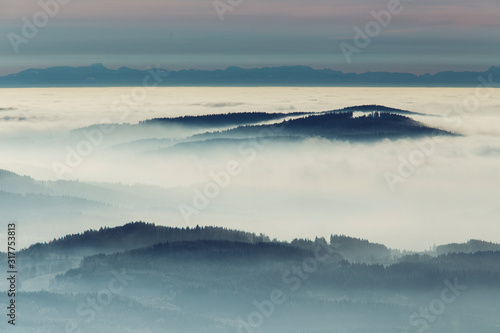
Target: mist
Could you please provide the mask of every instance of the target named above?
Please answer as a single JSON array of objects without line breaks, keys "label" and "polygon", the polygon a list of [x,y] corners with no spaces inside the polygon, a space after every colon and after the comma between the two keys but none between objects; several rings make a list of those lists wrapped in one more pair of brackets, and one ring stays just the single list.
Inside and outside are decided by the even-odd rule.
[{"label": "mist", "polygon": [[[16,328],[20,332],[205,332],[209,333],[444,332],[498,332],[499,224],[500,110],[499,88],[155,88],[139,99],[134,88],[0,89],[0,208],[4,222],[16,224]],[[331,132],[348,130],[348,136],[328,136],[309,123],[326,123]],[[7,292],[14,282],[2,278],[0,289]],[[7,228],[0,229],[0,244],[9,237]],[[10,254],[0,252],[0,259],[6,263]],[[362,105],[351,113],[341,108]],[[219,117],[185,117],[224,114]],[[2,319],[0,329],[9,325]]]},{"label": "mist", "polygon": [[[435,244],[466,241],[470,238],[498,241],[495,230],[499,216],[498,189],[500,154],[498,88],[470,112],[463,106],[459,110],[456,105],[474,95],[474,89],[376,88],[155,88],[143,102],[125,105],[121,102],[134,88],[1,89],[0,131],[2,138],[0,168],[44,183],[45,190],[40,192],[57,201],[62,196],[91,201],[93,208],[88,210],[57,204],[57,212],[43,212],[39,219],[13,205],[8,216],[25,226],[23,237],[44,242],[56,236],[43,226],[49,218],[60,235],[102,225],[120,225],[127,221],[142,220],[174,226],[218,225],[255,232],[262,232],[282,240],[304,237],[326,236],[336,233],[369,239],[398,249],[423,250]],[[360,104],[379,104],[420,113],[413,117],[424,124],[455,133],[460,136],[354,142],[313,138],[292,142],[246,141],[200,143],[196,139],[196,134],[231,128],[191,128],[179,126],[147,127],[136,125],[141,121],[153,118],[235,112],[320,112]],[[179,207],[192,205],[197,192],[214,180],[212,175],[224,172],[229,161],[236,161],[239,171],[206,207],[186,219]],[[423,152],[420,162],[401,177],[398,170],[416,152]],[[72,155],[79,147],[90,152],[79,161]],[[115,191],[98,196],[99,191],[112,186]],[[95,188],[74,189],[87,184]],[[68,156],[76,162],[68,167]]]}]

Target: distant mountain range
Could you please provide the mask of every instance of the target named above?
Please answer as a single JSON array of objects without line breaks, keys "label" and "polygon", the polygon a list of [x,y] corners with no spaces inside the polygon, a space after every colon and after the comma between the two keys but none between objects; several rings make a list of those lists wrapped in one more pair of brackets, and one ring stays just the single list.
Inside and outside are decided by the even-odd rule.
[{"label": "distant mountain range", "polygon": [[78,67],[59,66],[42,69],[28,69],[21,72],[0,77],[0,87],[66,87],[121,86],[142,86],[146,84],[152,86],[226,86],[230,85],[245,86],[447,86],[451,87],[468,86],[476,86],[482,83],[478,80],[481,76],[486,80],[491,76],[493,82],[498,82],[500,77],[500,67],[492,67],[484,72],[461,72],[445,71],[434,74],[417,75],[409,73],[377,72],[355,73],[346,73],[330,69],[315,69],[305,66],[288,66],[245,69],[237,67],[229,67],[223,70],[198,70],[194,69],[173,71],[162,69],[149,69],[141,70],[122,67],[116,70],[107,68],[102,64],[94,64],[90,66]]}]

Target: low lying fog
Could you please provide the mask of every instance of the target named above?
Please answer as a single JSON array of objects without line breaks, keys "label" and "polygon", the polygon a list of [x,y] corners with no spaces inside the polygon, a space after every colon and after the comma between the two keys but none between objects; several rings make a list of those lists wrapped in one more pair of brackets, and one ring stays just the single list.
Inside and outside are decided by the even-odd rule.
[{"label": "low lying fog", "polygon": [[[475,88],[202,88],[156,88],[141,101],[132,100],[133,88],[105,88],[59,89],[0,89],[0,168],[41,181],[72,180],[94,184],[92,188],[74,188],[78,182],[66,183],[58,189],[54,182],[42,183],[48,189],[38,192],[52,196],[66,196],[95,201],[96,207],[75,206],[66,212],[44,212],[41,217],[34,208],[20,201],[27,191],[13,198],[6,217],[20,222],[25,245],[89,228],[120,225],[134,219],[174,226],[218,225],[260,233],[283,239],[341,234],[368,239],[394,248],[420,250],[436,244],[466,241],[472,237],[500,243],[498,231],[500,183],[500,89],[491,90],[490,97],[478,99],[479,105],[463,107],[475,93]],[[67,168],[68,148],[76,150],[81,141],[92,141],[81,132],[70,134],[70,130],[101,123],[134,123],[151,118],[235,112],[276,112],[323,111],[361,104],[378,104],[426,114],[411,117],[427,125],[461,134],[457,136],[360,143],[330,141],[314,138],[300,142],[276,143],[249,141],[203,145],[176,145],[176,140],[201,131],[179,128],[164,130],[124,132],[113,130],[96,139],[89,154]],[[15,192],[15,186],[7,190],[0,177],[0,191]],[[98,194],[103,187],[114,189],[109,195]],[[212,198],[198,194],[208,190]],[[135,184],[150,185],[130,187]]]}]

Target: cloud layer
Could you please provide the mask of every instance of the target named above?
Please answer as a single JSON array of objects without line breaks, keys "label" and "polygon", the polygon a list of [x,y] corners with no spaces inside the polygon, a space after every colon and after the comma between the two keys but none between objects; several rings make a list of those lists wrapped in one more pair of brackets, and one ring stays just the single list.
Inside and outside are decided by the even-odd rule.
[{"label": "cloud layer", "polygon": [[[113,207],[94,211],[88,216],[79,216],[74,225],[68,225],[66,217],[46,216],[47,222],[37,220],[34,237],[49,238],[55,235],[44,235],[39,223],[61,224],[61,235],[100,225],[119,225],[130,220],[146,220],[167,225],[220,225],[268,234],[283,239],[321,235],[342,234],[370,239],[394,247],[420,250],[432,245],[478,238],[498,242],[497,223],[500,213],[498,185],[500,162],[500,147],[498,89],[487,99],[482,99],[475,113],[457,113],[454,105],[474,95],[474,89],[344,88],[159,88],[152,91],[144,103],[132,107],[125,118],[122,110],[112,110],[114,100],[130,93],[130,88],[82,89],[30,89],[29,97],[24,90],[2,90],[2,117],[0,127],[2,135],[0,168],[31,176],[40,180],[56,180],[53,162],[65,163],[69,148],[76,149],[86,138],[80,133],[69,134],[69,130],[107,121],[136,123],[141,120],[157,117],[250,111],[281,112],[287,109],[297,111],[321,111],[362,104],[381,104],[427,114],[414,118],[428,125],[453,131],[463,135],[433,141],[429,139],[385,141],[374,143],[333,142],[320,139],[259,146],[249,143],[241,150],[238,145],[214,145],[190,149],[184,148],[168,149],[176,142],[169,139],[192,135],[192,131],[174,129],[125,135],[117,132],[105,136],[102,144],[97,145],[72,172],[63,175],[63,179],[92,183],[145,184],[163,189],[142,188],[133,192],[142,197],[135,208],[125,201],[120,205],[123,195],[113,196]],[[214,180],[212,175],[225,171],[230,161],[237,161],[241,169],[209,204],[186,221],[178,209],[181,204],[193,206],[194,195]],[[9,216],[28,225],[36,222],[23,212],[17,218],[15,209]],[[408,170],[408,161],[417,160],[416,166]],[[399,178],[391,183],[387,177],[388,173]],[[151,193],[157,193],[155,201],[151,200]]]}]

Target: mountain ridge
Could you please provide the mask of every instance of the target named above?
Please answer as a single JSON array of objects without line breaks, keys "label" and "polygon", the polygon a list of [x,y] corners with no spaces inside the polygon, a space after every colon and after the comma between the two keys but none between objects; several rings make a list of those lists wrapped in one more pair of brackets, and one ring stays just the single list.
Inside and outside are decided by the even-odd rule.
[{"label": "mountain ridge", "polygon": [[186,69],[174,71],[159,68],[142,70],[123,67],[116,69],[110,69],[101,64],[77,67],[63,66],[50,67],[41,69],[31,68],[17,73],[0,76],[0,87],[89,87],[112,86],[144,86],[145,77],[149,79],[149,86],[225,86],[229,85],[252,86],[397,86],[447,86],[451,87],[468,86],[477,86],[482,83],[478,80],[482,76],[487,78],[492,77],[492,82],[497,82],[500,77],[500,67],[493,66],[483,72],[462,71],[464,72],[444,71],[433,74],[418,75],[410,73],[382,72],[346,73],[326,68],[317,70],[307,66],[288,66],[251,68],[247,69],[231,66],[221,70],[208,70]]},{"label": "mountain ridge", "polygon": [[[318,243],[328,244],[324,238],[308,239],[296,238],[289,242],[273,239],[262,233],[258,234],[240,230],[215,226],[173,227],[140,221],[127,223],[123,225],[114,227],[102,227],[98,229],[88,229],[82,232],[59,237],[47,242],[33,244],[19,251],[20,254],[29,255],[53,251],[65,251],[72,248],[94,247],[100,251],[111,253],[125,251],[145,250],[158,245],[172,243],[184,243],[204,241],[209,242],[233,242],[249,244],[269,243],[281,244],[295,248],[307,250],[313,250]],[[473,254],[479,252],[500,251],[500,244],[486,241],[472,239],[465,243],[451,243],[437,246],[434,251],[436,256],[457,253],[468,253]],[[369,240],[337,234],[332,234],[329,241],[330,245],[341,252],[347,250],[363,249],[368,252],[373,251],[390,251],[385,245],[371,242]],[[408,253],[416,253],[412,251]]]}]

